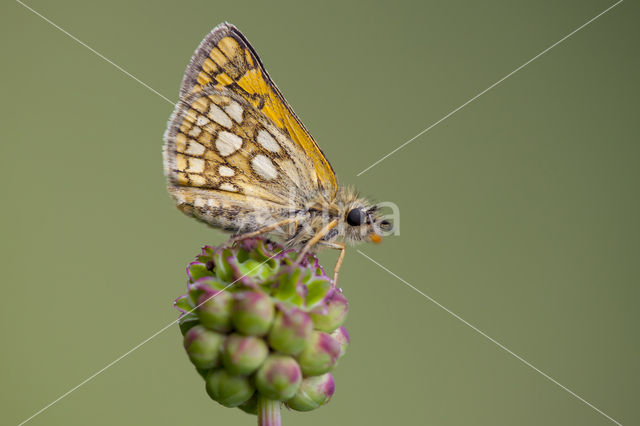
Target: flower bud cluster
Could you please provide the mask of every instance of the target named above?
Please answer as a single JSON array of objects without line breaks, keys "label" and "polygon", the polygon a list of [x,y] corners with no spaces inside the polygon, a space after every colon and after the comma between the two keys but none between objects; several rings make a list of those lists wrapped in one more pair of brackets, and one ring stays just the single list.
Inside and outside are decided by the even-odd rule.
[{"label": "flower bud cluster", "polygon": [[349,342],[349,337],[343,325],[348,309],[347,299],[326,275],[312,254],[296,265],[297,253],[261,237],[244,240],[231,247],[204,247],[200,255],[187,267],[188,281],[188,293],[175,300],[175,307],[181,311],[179,322],[184,339],[184,347],[190,360],[205,381],[208,396],[226,407],[237,407],[249,413],[256,414],[258,393],[265,398],[284,402],[289,408],[299,411],[309,411],[327,403],[334,393],[334,380],[330,373],[344,354]]}]

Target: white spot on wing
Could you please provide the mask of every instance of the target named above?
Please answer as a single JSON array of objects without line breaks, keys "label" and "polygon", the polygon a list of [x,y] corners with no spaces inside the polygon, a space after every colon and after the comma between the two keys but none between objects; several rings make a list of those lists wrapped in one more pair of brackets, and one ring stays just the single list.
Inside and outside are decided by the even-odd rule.
[{"label": "white spot on wing", "polygon": [[202,130],[200,127],[195,126],[188,132],[189,136],[196,137],[198,137],[200,134]]},{"label": "white spot on wing", "polygon": [[227,128],[231,128],[232,124],[233,124],[229,116],[216,105],[212,103],[207,116],[217,123]]},{"label": "white spot on wing", "polygon": [[189,166],[187,170],[187,172],[194,173],[202,173],[204,170],[204,160],[199,158],[189,158]]},{"label": "white spot on wing", "polygon": [[222,131],[218,134],[218,137],[215,143],[217,149],[221,156],[227,156],[232,154],[239,149],[242,145],[242,139],[233,133]]},{"label": "white spot on wing", "polygon": [[268,150],[268,151],[276,153],[280,150],[280,146],[269,132],[263,129],[258,132],[257,139],[258,143]]},{"label": "white spot on wing", "polygon": [[197,116],[196,125],[201,127],[209,123],[209,120],[205,117],[201,115]]},{"label": "white spot on wing", "polygon": [[237,192],[237,188],[231,184],[224,182],[219,187],[219,189],[230,192]]},{"label": "white spot on wing", "polygon": [[243,118],[243,108],[237,102],[233,101],[231,103],[224,108],[225,112],[235,121],[238,123],[241,123]]},{"label": "white spot on wing", "polygon": [[272,161],[267,157],[265,155],[259,154],[252,159],[251,164],[255,172],[261,177],[266,180],[271,180],[277,177],[277,171]]},{"label": "white spot on wing", "polygon": [[224,177],[229,177],[234,175],[235,173],[235,171],[231,168],[227,166],[223,165],[221,165],[218,170],[219,174]]},{"label": "white spot on wing", "polygon": [[205,147],[201,144],[195,141],[190,141],[189,144],[188,148],[185,152],[186,154],[200,156],[198,155],[202,155],[205,151]]},{"label": "white spot on wing", "polygon": [[190,174],[190,179],[193,185],[198,186],[204,186],[206,183],[206,179],[200,175],[192,174],[191,176]]}]

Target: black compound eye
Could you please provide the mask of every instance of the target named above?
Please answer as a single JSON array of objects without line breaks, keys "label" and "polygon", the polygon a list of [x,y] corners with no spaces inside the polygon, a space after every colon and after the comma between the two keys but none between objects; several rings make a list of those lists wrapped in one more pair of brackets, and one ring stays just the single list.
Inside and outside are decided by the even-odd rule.
[{"label": "black compound eye", "polygon": [[363,211],[359,208],[355,208],[351,210],[350,210],[348,214],[346,219],[348,224],[352,226],[358,226],[364,223],[365,221],[365,215]]}]

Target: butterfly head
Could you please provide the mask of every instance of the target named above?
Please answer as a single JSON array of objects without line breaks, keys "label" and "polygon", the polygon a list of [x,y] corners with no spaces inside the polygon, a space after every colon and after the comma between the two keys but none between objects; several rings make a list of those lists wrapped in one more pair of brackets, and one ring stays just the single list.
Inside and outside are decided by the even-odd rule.
[{"label": "butterfly head", "polygon": [[344,234],[346,240],[353,243],[367,241],[377,243],[381,242],[383,236],[392,230],[392,223],[383,217],[378,207],[363,199],[357,198],[346,206],[343,213],[344,221]]}]

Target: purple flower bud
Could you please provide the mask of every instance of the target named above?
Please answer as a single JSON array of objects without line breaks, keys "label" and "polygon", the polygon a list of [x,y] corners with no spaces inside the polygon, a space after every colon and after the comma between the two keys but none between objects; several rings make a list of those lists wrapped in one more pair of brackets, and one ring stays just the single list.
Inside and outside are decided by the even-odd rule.
[{"label": "purple flower bud", "polygon": [[274,305],[270,297],[263,292],[245,291],[240,293],[235,294],[236,298],[233,309],[232,316],[232,322],[236,329],[243,334],[248,335],[262,336],[268,332],[274,317]]},{"label": "purple flower bud", "polygon": [[302,353],[297,358],[301,368],[305,376],[314,376],[326,373],[332,369],[336,363],[340,354],[340,344],[328,334],[320,331],[314,331],[311,337],[308,345]]},{"label": "purple flower bud", "polygon": [[339,358],[342,358],[346,352],[350,342],[350,338],[348,333],[345,327],[341,326],[332,333],[331,332],[331,337],[335,339],[340,345],[340,351]]},{"label": "purple flower bud", "polygon": [[299,387],[302,379],[302,374],[299,366],[295,359],[287,355],[271,354],[257,372],[255,376],[255,382],[259,393],[268,399],[277,400],[286,400],[290,398],[295,394]]},{"label": "purple flower bud", "polygon": [[231,330],[231,316],[233,304],[233,295],[225,291],[212,290],[202,293],[198,298],[196,311],[201,323],[206,327],[219,332],[226,333]]},{"label": "purple flower bud", "polygon": [[282,353],[290,355],[298,355],[305,348],[307,341],[313,330],[313,324],[306,312],[296,308],[282,306],[277,312],[271,329],[268,336],[269,345],[275,350]]},{"label": "purple flower bud", "polygon": [[348,310],[348,303],[346,297],[337,288],[325,303],[313,309],[310,314],[315,326],[315,329],[329,333],[332,332],[344,323]]},{"label": "purple flower bud", "polygon": [[238,334],[231,334],[225,341],[223,349],[222,361],[225,367],[230,373],[238,375],[246,375],[251,373],[257,369],[265,360],[269,352],[267,345],[262,338],[251,336],[245,336]]},{"label": "purple flower bud", "polygon": [[184,347],[191,361],[197,368],[204,369],[209,369],[217,366],[220,356],[220,351],[225,337],[216,332],[207,329],[201,325],[196,325],[188,330],[184,337]]},{"label": "purple flower bud", "polygon": [[229,407],[236,407],[244,403],[250,399],[256,390],[251,384],[249,378],[242,376],[235,376],[223,369],[211,371],[206,380],[206,390],[210,397],[224,406]]},{"label": "purple flower bud", "polygon": [[317,408],[322,405],[326,404],[334,393],[335,387],[334,380],[330,372],[319,376],[312,376],[304,378],[299,389],[291,399],[287,400],[286,405],[290,408],[297,411],[310,411]]}]

